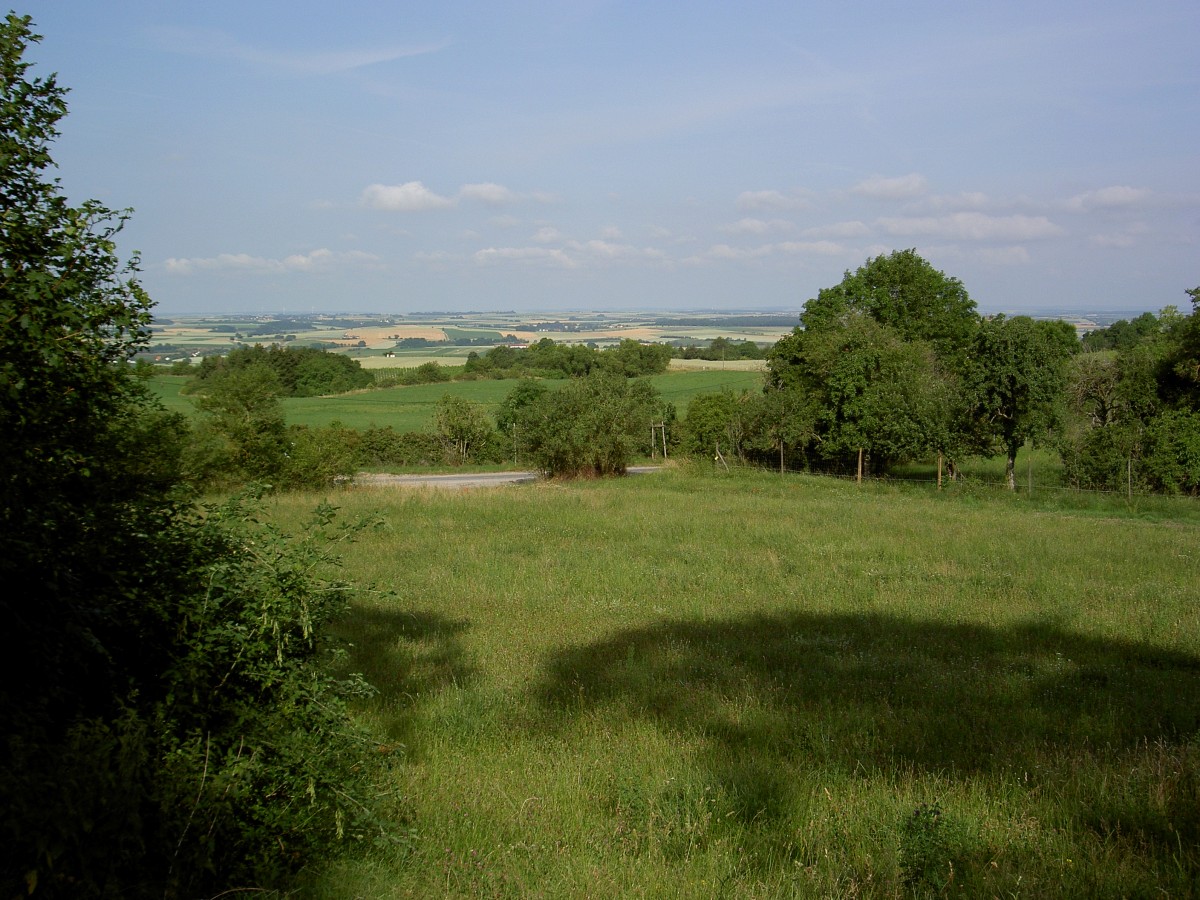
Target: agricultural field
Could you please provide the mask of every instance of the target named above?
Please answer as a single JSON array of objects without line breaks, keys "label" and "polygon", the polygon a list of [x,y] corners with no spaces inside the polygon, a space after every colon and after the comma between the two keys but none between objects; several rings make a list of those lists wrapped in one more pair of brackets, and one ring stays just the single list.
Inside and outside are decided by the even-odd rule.
[{"label": "agricultural field", "polygon": [[[447,394],[479,402],[493,412],[516,385],[517,381],[491,379],[407,386],[363,391],[326,397],[284,398],[281,402],[287,422],[298,425],[323,426],[338,421],[352,429],[390,425],[398,431],[422,430],[431,426],[437,403]],[[679,418],[685,415],[688,402],[698,394],[727,389],[735,391],[760,389],[761,373],[755,369],[733,368],[718,370],[680,370],[649,378],[665,401],[675,404]],[[190,415],[196,411],[191,399],[180,392],[189,379],[176,375],[153,375],[149,382],[168,410]],[[564,383],[548,379],[545,383],[552,387]]]},{"label": "agricultural field", "polygon": [[[1195,502],[1147,498],[1138,506],[1062,493],[1034,499],[975,489],[850,484],[839,480],[683,467],[626,479],[542,484],[463,493],[354,488],[334,498],[345,516],[374,517],[379,525],[345,550],[343,574],[369,585],[340,629],[351,649],[346,670],[363,672],[380,693],[356,707],[392,763],[379,789],[388,798],[392,837],[313,875],[308,889],[317,897],[501,896],[606,897],[1194,896],[1200,873],[1200,517]],[[309,494],[271,500],[274,519],[294,526],[317,500]]]},{"label": "agricultural field", "polygon": [[[592,343],[604,348],[625,339],[654,342],[706,343],[716,337],[772,344],[798,324],[798,314],[740,315],[706,313],[689,315],[642,313],[608,313],[549,314],[481,313],[477,314],[337,317],[327,315],[234,317],[178,317],[154,326],[151,344],[159,349],[149,355],[160,358],[182,351],[205,354],[224,352],[237,346],[288,340],[301,345],[317,344],[359,357],[364,366],[398,364],[386,352],[407,359],[403,364],[415,366],[430,361],[442,361],[444,356],[463,358],[473,350],[484,353],[489,346],[518,340],[530,342],[549,337],[559,342]],[[446,346],[415,349],[396,348],[397,342],[406,338],[448,342]]]}]

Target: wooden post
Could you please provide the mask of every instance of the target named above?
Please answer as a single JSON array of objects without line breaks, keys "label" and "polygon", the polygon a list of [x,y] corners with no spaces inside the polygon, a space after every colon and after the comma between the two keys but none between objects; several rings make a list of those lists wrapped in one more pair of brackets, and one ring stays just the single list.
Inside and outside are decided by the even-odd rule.
[{"label": "wooden post", "polygon": [[943,458],[943,452],[939,448],[937,460],[937,489],[942,491]]},{"label": "wooden post", "polygon": [[863,473],[864,450],[860,447],[858,451],[857,477],[856,480],[861,485]]},{"label": "wooden post", "polygon": [[724,467],[727,472],[729,468],[720,451],[719,446],[719,442],[717,442],[715,448],[715,461],[719,461]]}]

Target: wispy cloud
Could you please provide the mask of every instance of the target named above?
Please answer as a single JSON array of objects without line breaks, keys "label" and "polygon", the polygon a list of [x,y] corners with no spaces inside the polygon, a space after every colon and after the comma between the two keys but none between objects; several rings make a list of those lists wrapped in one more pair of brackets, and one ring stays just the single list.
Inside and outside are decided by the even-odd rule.
[{"label": "wispy cloud", "polygon": [[508,247],[502,248],[490,247],[477,251],[473,256],[474,262],[483,265],[507,261],[528,264],[546,265],[565,268],[572,268],[577,264],[561,249],[538,247]]},{"label": "wispy cloud", "polygon": [[693,264],[716,261],[755,261],[778,255],[785,256],[838,256],[846,254],[848,250],[844,245],[831,241],[787,241],[761,245],[754,247],[735,247],[725,243],[712,245],[702,255],[690,257],[686,262]]},{"label": "wispy cloud", "polygon": [[488,183],[466,184],[459,189],[459,198],[482,202],[488,205],[499,206],[512,203],[519,199],[518,195],[506,187],[498,184],[487,182]]},{"label": "wispy cloud", "polygon": [[871,199],[891,201],[912,199],[925,193],[928,187],[925,177],[916,173],[899,177],[890,177],[874,176],[858,183],[851,189],[852,193]]},{"label": "wispy cloud", "polygon": [[378,256],[360,251],[336,252],[323,248],[304,254],[295,254],[280,258],[259,257],[248,254],[221,254],[215,257],[199,258],[168,258],[164,264],[166,272],[177,275],[191,275],[203,272],[223,272],[253,274],[305,273],[328,269],[336,266],[378,262]]},{"label": "wispy cloud", "polygon": [[876,223],[885,233],[896,236],[921,236],[960,240],[1031,241],[1065,235],[1064,229],[1043,216],[1014,215],[1010,216],[991,216],[976,212],[963,212],[939,217],[884,217],[877,219]]},{"label": "wispy cloud", "polygon": [[810,196],[807,192],[795,191],[785,193],[778,190],[743,191],[737,198],[736,204],[739,209],[748,210],[791,210],[808,208],[811,204]]},{"label": "wispy cloud", "polygon": [[380,210],[407,212],[419,212],[446,208],[454,206],[456,201],[452,198],[439,195],[425,187],[421,181],[412,181],[397,185],[372,184],[363,190],[361,197],[363,205]]},{"label": "wispy cloud", "polygon": [[788,221],[780,219],[765,220],[754,218],[744,218],[736,222],[721,227],[721,231],[732,234],[748,234],[761,235],[776,231],[794,231],[795,225]]},{"label": "wispy cloud", "polygon": [[463,184],[454,196],[441,195],[428,188],[420,181],[411,181],[393,185],[374,183],[365,188],[360,196],[360,203],[371,208],[404,212],[419,212],[454,207],[461,201],[471,201],[494,207],[501,207],[520,202],[528,198],[540,202],[546,202],[548,195],[537,192],[528,195],[519,193],[499,184],[491,182]]},{"label": "wispy cloud", "polygon": [[449,41],[420,44],[405,44],[333,50],[275,50],[247,44],[220,30],[164,26],[149,29],[149,33],[160,48],[175,53],[231,59],[299,74],[329,74],[347,71],[404,58],[435,53],[449,45]]},{"label": "wispy cloud", "polygon": [[1064,206],[1069,210],[1079,212],[1089,212],[1094,210],[1127,208],[1140,206],[1151,197],[1151,191],[1127,186],[1111,186],[1082,193],[1067,200]]},{"label": "wispy cloud", "polygon": [[851,220],[828,224],[823,226],[815,226],[804,229],[801,233],[801,237],[818,239],[827,238],[852,238],[865,237],[871,234],[871,229],[861,221]]}]

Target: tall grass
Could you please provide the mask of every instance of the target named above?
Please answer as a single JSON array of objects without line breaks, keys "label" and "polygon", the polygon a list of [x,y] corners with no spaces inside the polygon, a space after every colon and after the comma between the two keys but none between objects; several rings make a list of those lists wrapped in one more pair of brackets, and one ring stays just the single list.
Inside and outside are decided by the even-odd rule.
[{"label": "tall grass", "polygon": [[[615,481],[553,484],[457,494],[363,490],[338,497],[346,514],[378,514],[383,524],[346,554],[347,573],[381,589],[364,595],[342,629],[354,646],[349,663],[381,689],[359,712],[404,759],[385,789],[394,800],[397,841],[313,874],[315,896],[775,897],[780,896],[1195,896],[1200,869],[1200,526],[1194,516],[1147,522],[1114,503],[1105,515],[1082,514],[1008,498],[745,472],[719,476],[683,469]],[[284,522],[297,519],[313,498],[282,497],[273,511]]]}]

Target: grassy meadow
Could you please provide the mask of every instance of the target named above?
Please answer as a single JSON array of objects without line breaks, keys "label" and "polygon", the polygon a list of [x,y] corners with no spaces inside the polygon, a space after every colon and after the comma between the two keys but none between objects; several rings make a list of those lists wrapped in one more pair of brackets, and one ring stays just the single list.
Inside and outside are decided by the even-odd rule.
[{"label": "grassy meadow", "polygon": [[[344,516],[373,516],[380,524],[344,551],[345,575],[376,588],[361,594],[340,632],[352,645],[348,664],[380,689],[358,708],[393,763],[383,785],[396,837],[314,873],[307,890],[315,897],[1189,897],[1200,892],[1200,518],[1195,502],[1143,500],[1141,506],[1066,494],[1014,498],[982,489],[876,484],[683,466],[644,476],[459,492],[354,488],[334,497]],[[270,515],[286,525],[298,523],[319,498],[286,494],[271,501]]]},{"label": "grassy meadow", "polygon": [[[459,396],[482,404],[493,412],[516,385],[517,381],[483,379],[378,389],[324,397],[286,398],[280,401],[288,424],[323,426],[336,421],[354,429],[390,425],[399,432],[423,430],[432,427],[437,404],[445,394]],[[732,369],[707,371],[679,370],[649,378],[664,400],[675,404],[678,416],[682,418],[691,399],[698,394],[726,389],[737,391],[761,389],[762,374],[755,370]],[[180,392],[189,379],[185,376],[155,374],[148,382],[168,410],[190,415],[196,410],[191,399]],[[566,382],[547,379],[546,384],[553,388]]]}]

